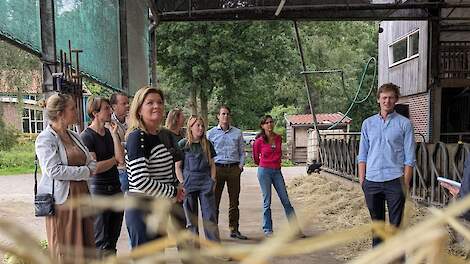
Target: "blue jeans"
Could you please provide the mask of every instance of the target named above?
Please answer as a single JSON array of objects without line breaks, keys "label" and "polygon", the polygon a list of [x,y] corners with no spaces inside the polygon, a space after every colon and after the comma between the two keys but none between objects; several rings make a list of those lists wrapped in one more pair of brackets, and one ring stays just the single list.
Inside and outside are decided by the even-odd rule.
[{"label": "blue jeans", "polygon": [[133,249],[138,246],[146,243],[153,240],[163,237],[163,235],[159,234],[150,234],[147,229],[147,225],[145,222],[145,218],[149,213],[138,209],[132,208],[134,209],[127,209],[125,212],[125,218],[127,226],[128,233],[129,235],[131,248]]},{"label": "blue jeans", "polygon": [[284,208],[286,215],[290,221],[295,218],[295,212],[289,200],[283,176],[280,169],[275,169],[259,167],[257,176],[259,181],[263,197],[263,229],[264,233],[272,233],[273,229],[272,219],[271,212],[271,192],[272,190],[271,185],[273,185]]},{"label": "blue jeans", "polygon": [[121,189],[123,193],[126,193],[128,191],[129,187],[128,177],[127,172],[125,169],[120,169],[118,170],[119,174],[119,178],[121,185]]}]

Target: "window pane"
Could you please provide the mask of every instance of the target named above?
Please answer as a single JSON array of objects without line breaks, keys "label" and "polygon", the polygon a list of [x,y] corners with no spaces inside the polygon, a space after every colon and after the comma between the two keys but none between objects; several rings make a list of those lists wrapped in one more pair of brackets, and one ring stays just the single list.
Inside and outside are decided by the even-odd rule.
[{"label": "window pane", "polygon": [[43,118],[42,111],[40,110],[36,110],[36,120],[43,120]]},{"label": "window pane", "polygon": [[26,133],[30,133],[29,124],[29,120],[27,119],[23,119],[23,132]]},{"label": "window pane", "polygon": [[416,32],[410,36],[410,52],[411,52],[410,56],[417,54],[418,54],[419,50],[419,32]]},{"label": "window pane", "polygon": [[407,56],[407,38],[404,39],[392,45],[392,58],[393,63],[405,59]]},{"label": "window pane", "polygon": [[43,129],[43,122],[37,122],[37,128],[36,132],[38,133],[42,131]]},{"label": "window pane", "polygon": [[30,111],[31,117],[30,118],[31,120],[35,120],[35,111],[33,110]]},{"label": "window pane", "polygon": [[36,133],[36,123],[35,122],[31,122],[31,133]]},{"label": "window pane", "polygon": [[23,109],[23,117],[29,117],[29,109]]}]

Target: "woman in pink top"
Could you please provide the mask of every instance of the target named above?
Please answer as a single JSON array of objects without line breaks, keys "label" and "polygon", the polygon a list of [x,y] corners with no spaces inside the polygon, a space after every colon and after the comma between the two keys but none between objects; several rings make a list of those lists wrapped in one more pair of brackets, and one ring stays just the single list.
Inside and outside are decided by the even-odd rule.
[{"label": "woman in pink top", "polygon": [[256,139],[253,146],[253,159],[255,164],[259,165],[257,177],[259,181],[263,197],[263,230],[266,237],[272,236],[273,228],[271,213],[271,186],[275,186],[274,187],[284,208],[286,215],[290,221],[294,220],[296,222],[295,212],[289,200],[283,176],[281,171],[282,141],[281,136],[273,132],[274,124],[273,119],[270,115],[266,115],[261,119],[260,126],[261,130]]}]

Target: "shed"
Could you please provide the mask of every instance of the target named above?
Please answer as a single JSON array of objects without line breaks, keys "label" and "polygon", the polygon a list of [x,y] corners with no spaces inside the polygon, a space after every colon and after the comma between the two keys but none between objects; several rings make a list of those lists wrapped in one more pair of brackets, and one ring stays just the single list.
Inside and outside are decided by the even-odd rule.
[{"label": "shed", "polygon": [[[308,130],[313,128],[313,119],[311,114],[303,114],[299,115],[285,115],[286,125],[286,134],[288,158],[293,162],[299,164],[305,164],[307,161]],[[344,115],[339,112],[335,113],[322,113],[316,114],[317,126],[319,130],[327,130],[332,125],[342,119]],[[349,129],[352,119],[346,116],[335,128],[335,132],[349,132]]]}]

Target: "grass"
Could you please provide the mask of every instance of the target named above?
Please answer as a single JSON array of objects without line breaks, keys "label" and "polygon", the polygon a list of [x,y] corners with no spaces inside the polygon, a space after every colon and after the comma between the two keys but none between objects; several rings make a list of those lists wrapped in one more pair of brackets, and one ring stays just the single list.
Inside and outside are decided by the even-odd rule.
[{"label": "grass", "polygon": [[23,141],[22,143],[18,143],[11,149],[7,151],[0,151],[0,175],[7,175],[26,174],[34,172],[34,162],[35,156],[34,141]]}]

